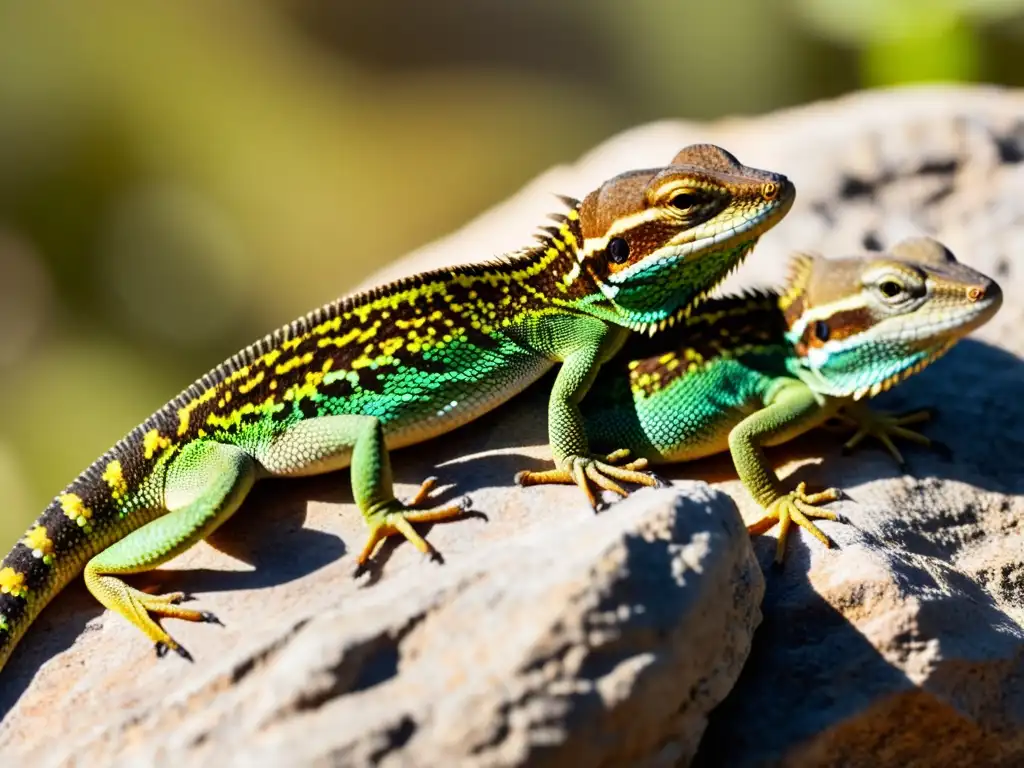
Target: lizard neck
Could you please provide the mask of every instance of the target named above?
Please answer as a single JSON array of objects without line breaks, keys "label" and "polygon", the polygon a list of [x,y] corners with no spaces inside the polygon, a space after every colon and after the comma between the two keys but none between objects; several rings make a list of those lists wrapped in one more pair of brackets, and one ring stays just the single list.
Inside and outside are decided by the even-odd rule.
[{"label": "lizard neck", "polygon": [[[604,302],[603,294],[591,275],[583,267],[582,249],[584,240],[581,230],[578,201],[568,198],[562,200],[571,207],[566,214],[554,214],[550,216],[556,225],[542,228],[536,244],[508,255],[505,260],[483,266],[493,269],[500,281],[509,285],[508,291],[501,289],[501,294],[515,294],[521,310],[514,313],[514,318],[522,318],[523,311],[546,314],[559,311],[586,312],[591,305]],[[501,307],[507,306],[505,295],[496,295],[492,290],[490,299]]]},{"label": "lizard neck", "polygon": [[[738,266],[758,241],[756,237],[719,252],[718,260],[695,260],[686,285],[674,286],[671,292],[672,300],[653,308],[634,308],[625,293],[614,286],[596,281],[588,266],[578,204],[565,197],[564,202],[573,206],[565,215],[552,215],[558,226],[546,227],[538,245],[510,255],[508,262],[495,265],[499,269],[510,269],[518,301],[534,315],[564,312],[587,314],[615,326],[650,335],[683,322],[705,295]],[[642,292],[647,296],[657,291],[648,285]],[[705,262],[702,272],[697,265]]]}]

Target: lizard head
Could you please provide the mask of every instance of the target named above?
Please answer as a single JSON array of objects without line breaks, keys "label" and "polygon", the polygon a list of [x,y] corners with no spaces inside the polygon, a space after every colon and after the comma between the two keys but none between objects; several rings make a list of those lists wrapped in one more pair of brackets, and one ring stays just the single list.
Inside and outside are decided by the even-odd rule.
[{"label": "lizard head", "polygon": [[871,397],[918,371],[948,351],[955,342],[989,320],[1002,304],[1001,289],[992,279],[958,262],[948,248],[928,237],[916,237],[901,241],[888,252],[831,260],[812,254],[797,254],[792,261],[789,285],[779,302],[787,320],[787,339],[794,345],[795,357],[790,361],[795,373],[820,393],[834,396]]},{"label": "lizard head", "polygon": [[611,179],[586,197],[579,207],[579,227],[583,240],[576,254],[581,267],[600,290],[581,304],[581,308],[631,329],[653,332],[680,309],[687,311],[736,267],[762,234],[781,220],[793,204],[795,190],[791,182],[781,174],[746,167],[725,150],[713,145],[692,145],[681,150],[667,167],[629,172]]}]

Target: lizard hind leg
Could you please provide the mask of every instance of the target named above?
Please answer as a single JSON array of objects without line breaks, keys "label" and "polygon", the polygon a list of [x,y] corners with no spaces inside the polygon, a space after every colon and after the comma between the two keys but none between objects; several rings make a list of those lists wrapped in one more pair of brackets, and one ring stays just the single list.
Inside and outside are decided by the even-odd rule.
[{"label": "lizard hind leg", "polygon": [[142,526],[97,554],[85,565],[84,578],[88,589],[103,605],[121,615],[137,627],[153,641],[159,656],[170,650],[191,661],[191,655],[165,631],[154,617],[173,618],[197,622],[221,623],[213,614],[180,606],[188,597],[180,592],[163,595],[147,594],[126,584],[119,576],[152,570],[202,540],[229,518],[239,506],[255,480],[257,467],[251,457],[235,446],[209,442],[198,442],[185,447],[168,469],[165,491],[167,513]]}]

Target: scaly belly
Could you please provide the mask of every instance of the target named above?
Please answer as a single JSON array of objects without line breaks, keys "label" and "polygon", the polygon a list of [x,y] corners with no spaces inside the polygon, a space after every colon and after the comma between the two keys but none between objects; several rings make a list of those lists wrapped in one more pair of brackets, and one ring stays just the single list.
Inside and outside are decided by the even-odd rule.
[{"label": "scaly belly", "polygon": [[470,385],[460,384],[443,387],[418,407],[397,413],[394,418],[383,418],[386,444],[390,450],[408,446],[440,436],[472,421],[503,404],[535,382],[556,364],[542,357],[525,357],[509,371],[496,371],[493,376]]},{"label": "scaly belly", "polygon": [[[490,365],[431,372],[420,370],[402,372],[400,376],[383,375],[377,392],[363,386],[344,396],[329,394],[319,403],[318,414],[293,423],[267,447],[257,440],[256,454],[265,472],[270,475],[295,477],[313,475],[344,469],[350,465],[354,442],[347,438],[339,439],[326,424],[330,417],[371,416],[380,420],[386,447],[391,450],[419,443],[440,436],[472,421],[504,403],[536,381],[556,364],[552,361],[535,355],[521,354],[513,358],[484,359]],[[284,450],[291,442],[301,446],[301,450]]]},{"label": "scaly belly", "polygon": [[400,353],[347,370],[329,371],[316,392],[293,402],[290,410],[277,414],[276,436],[266,445],[264,428],[254,430],[254,450],[267,474],[292,476],[318,474],[348,467],[353,449],[366,419],[348,421],[345,417],[373,417],[379,421],[387,449],[396,449],[435,438],[470,422],[501,405],[536,381],[556,364],[554,360],[531,352],[505,336],[472,342],[465,340],[415,354]]}]

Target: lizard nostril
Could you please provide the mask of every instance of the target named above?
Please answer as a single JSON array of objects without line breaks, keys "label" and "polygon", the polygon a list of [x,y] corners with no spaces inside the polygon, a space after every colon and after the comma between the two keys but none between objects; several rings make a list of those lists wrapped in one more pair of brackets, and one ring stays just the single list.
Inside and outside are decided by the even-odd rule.
[{"label": "lizard nostril", "polygon": [[984,297],[985,293],[984,288],[978,287],[970,287],[967,292],[967,297],[970,301],[974,302],[978,301]]}]

